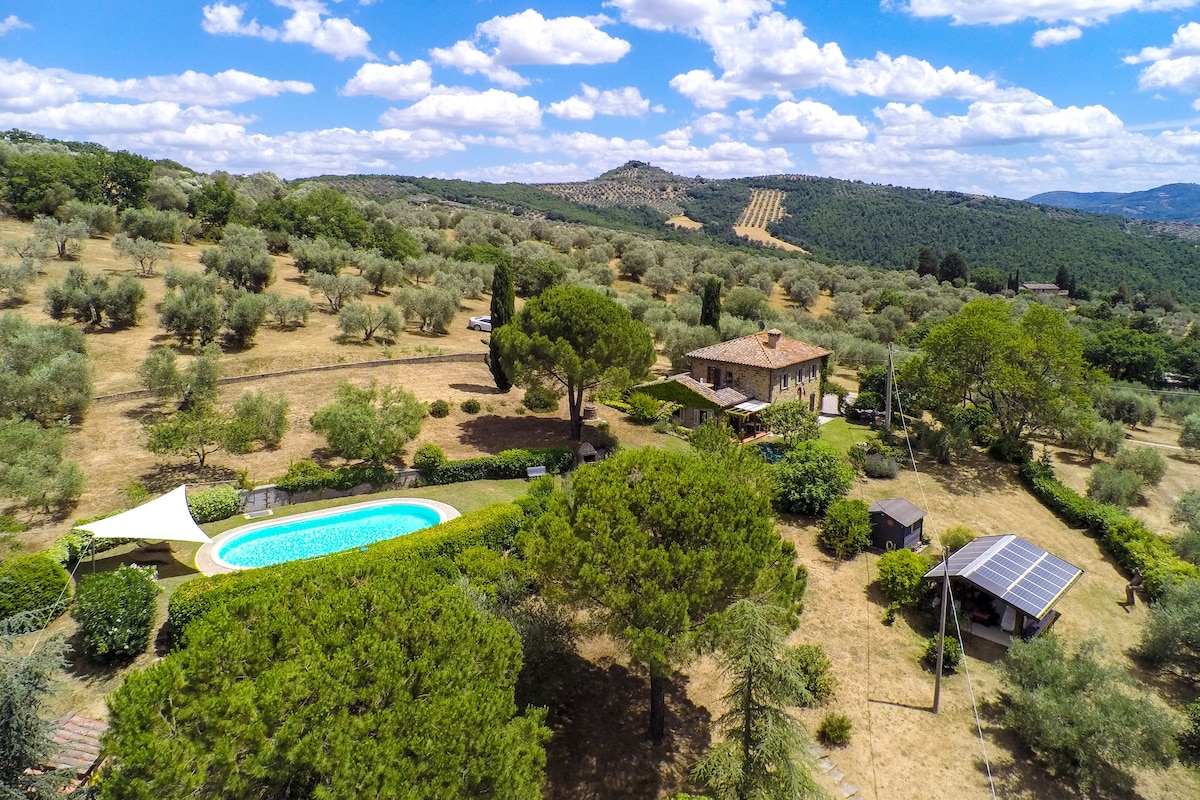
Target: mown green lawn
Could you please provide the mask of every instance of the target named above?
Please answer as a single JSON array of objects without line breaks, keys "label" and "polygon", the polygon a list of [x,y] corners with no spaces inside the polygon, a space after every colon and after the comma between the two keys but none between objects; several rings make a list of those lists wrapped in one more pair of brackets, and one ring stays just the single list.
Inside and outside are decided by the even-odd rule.
[{"label": "mown green lawn", "polygon": [[820,438],[832,444],[840,450],[844,452],[856,443],[878,438],[878,432],[868,426],[850,422],[844,418],[838,418],[821,426],[820,431]]}]

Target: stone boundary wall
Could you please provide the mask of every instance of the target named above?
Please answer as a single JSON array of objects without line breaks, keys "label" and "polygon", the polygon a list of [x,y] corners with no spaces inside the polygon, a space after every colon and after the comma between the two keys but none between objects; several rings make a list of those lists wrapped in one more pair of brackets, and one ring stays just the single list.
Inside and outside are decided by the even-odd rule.
[{"label": "stone boundary wall", "polygon": [[248,490],[239,490],[243,498],[242,508],[239,513],[250,513],[276,507],[328,499],[357,496],[401,488],[410,488],[417,485],[419,477],[418,471],[414,469],[397,471],[395,480],[377,488],[368,483],[364,483],[347,490],[324,489],[300,492],[294,494],[279,488],[273,484],[261,485]]},{"label": "stone boundary wall", "polygon": [[[227,377],[218,379],[218,385],[226,385],[276,377],[316,372],[375,367],[437,363],[470,363],[475,362],[486,363],[487,353],[458,353],[452,354],[393,359],[386,359],[358,362],[343,363]],[[150,390],[135,390],[93,397],[93,403],[98,404],[116,402],[129,399],[148,398],[152,396]]]}]

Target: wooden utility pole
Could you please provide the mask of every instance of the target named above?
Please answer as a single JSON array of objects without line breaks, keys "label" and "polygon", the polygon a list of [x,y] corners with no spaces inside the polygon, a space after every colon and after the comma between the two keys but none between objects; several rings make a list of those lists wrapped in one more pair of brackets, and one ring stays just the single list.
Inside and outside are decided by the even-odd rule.
[{"label": "wooden utility pole", "polygon": [[884,439],[887,441],[891,431],[892,411],[892,391],[894,366],[893,363],[893,350],[892,343],[888,342],[888,353],[887,370],[885,384],[885,405],[884,428]]},{"label": "wooden utility pole", "polygon": [[943,560],[944,570],[941,600],[938,646],[936,666],[935,693],[933,703],[933,713],[937,714],[939,710],[943,663],[945,630],[949,590],[949,578],[948,569],[949,547],[943,546]]}]

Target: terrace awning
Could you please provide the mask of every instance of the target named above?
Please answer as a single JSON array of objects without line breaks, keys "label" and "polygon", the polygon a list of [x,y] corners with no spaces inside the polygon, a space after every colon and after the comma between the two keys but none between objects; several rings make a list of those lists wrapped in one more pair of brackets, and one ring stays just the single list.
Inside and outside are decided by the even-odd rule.
[{"label": "terrace awning", "polygon": [[762,401],[752,399],[736,404],[731,410],[747,413],[755,413],[769,407],[770,404]]},{"label": "terrace awning", "polygon": [[77,526],[78,529],[87,531],[97,538],[122,538],[159,541],[164,540],[206,543],[211,538],[199,528],[192,517],[187,504],[185,486],[180,487],[155,499],[120,514]]}]

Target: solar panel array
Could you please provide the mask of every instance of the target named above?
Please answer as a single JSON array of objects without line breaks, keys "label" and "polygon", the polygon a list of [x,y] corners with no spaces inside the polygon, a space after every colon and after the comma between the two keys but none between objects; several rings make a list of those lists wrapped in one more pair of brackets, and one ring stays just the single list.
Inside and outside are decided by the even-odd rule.
[{"label": "solar panel array", "polygon": [[[948,564],[950,576],[965,578],[980,588],[1026,613],[1040,618],[1071,584],[1082,574],[1082,570],[1015,535],[978,538],[951,556]],[[940,577],[944,569],[939,565],[926,575],[931,578]]]}]

